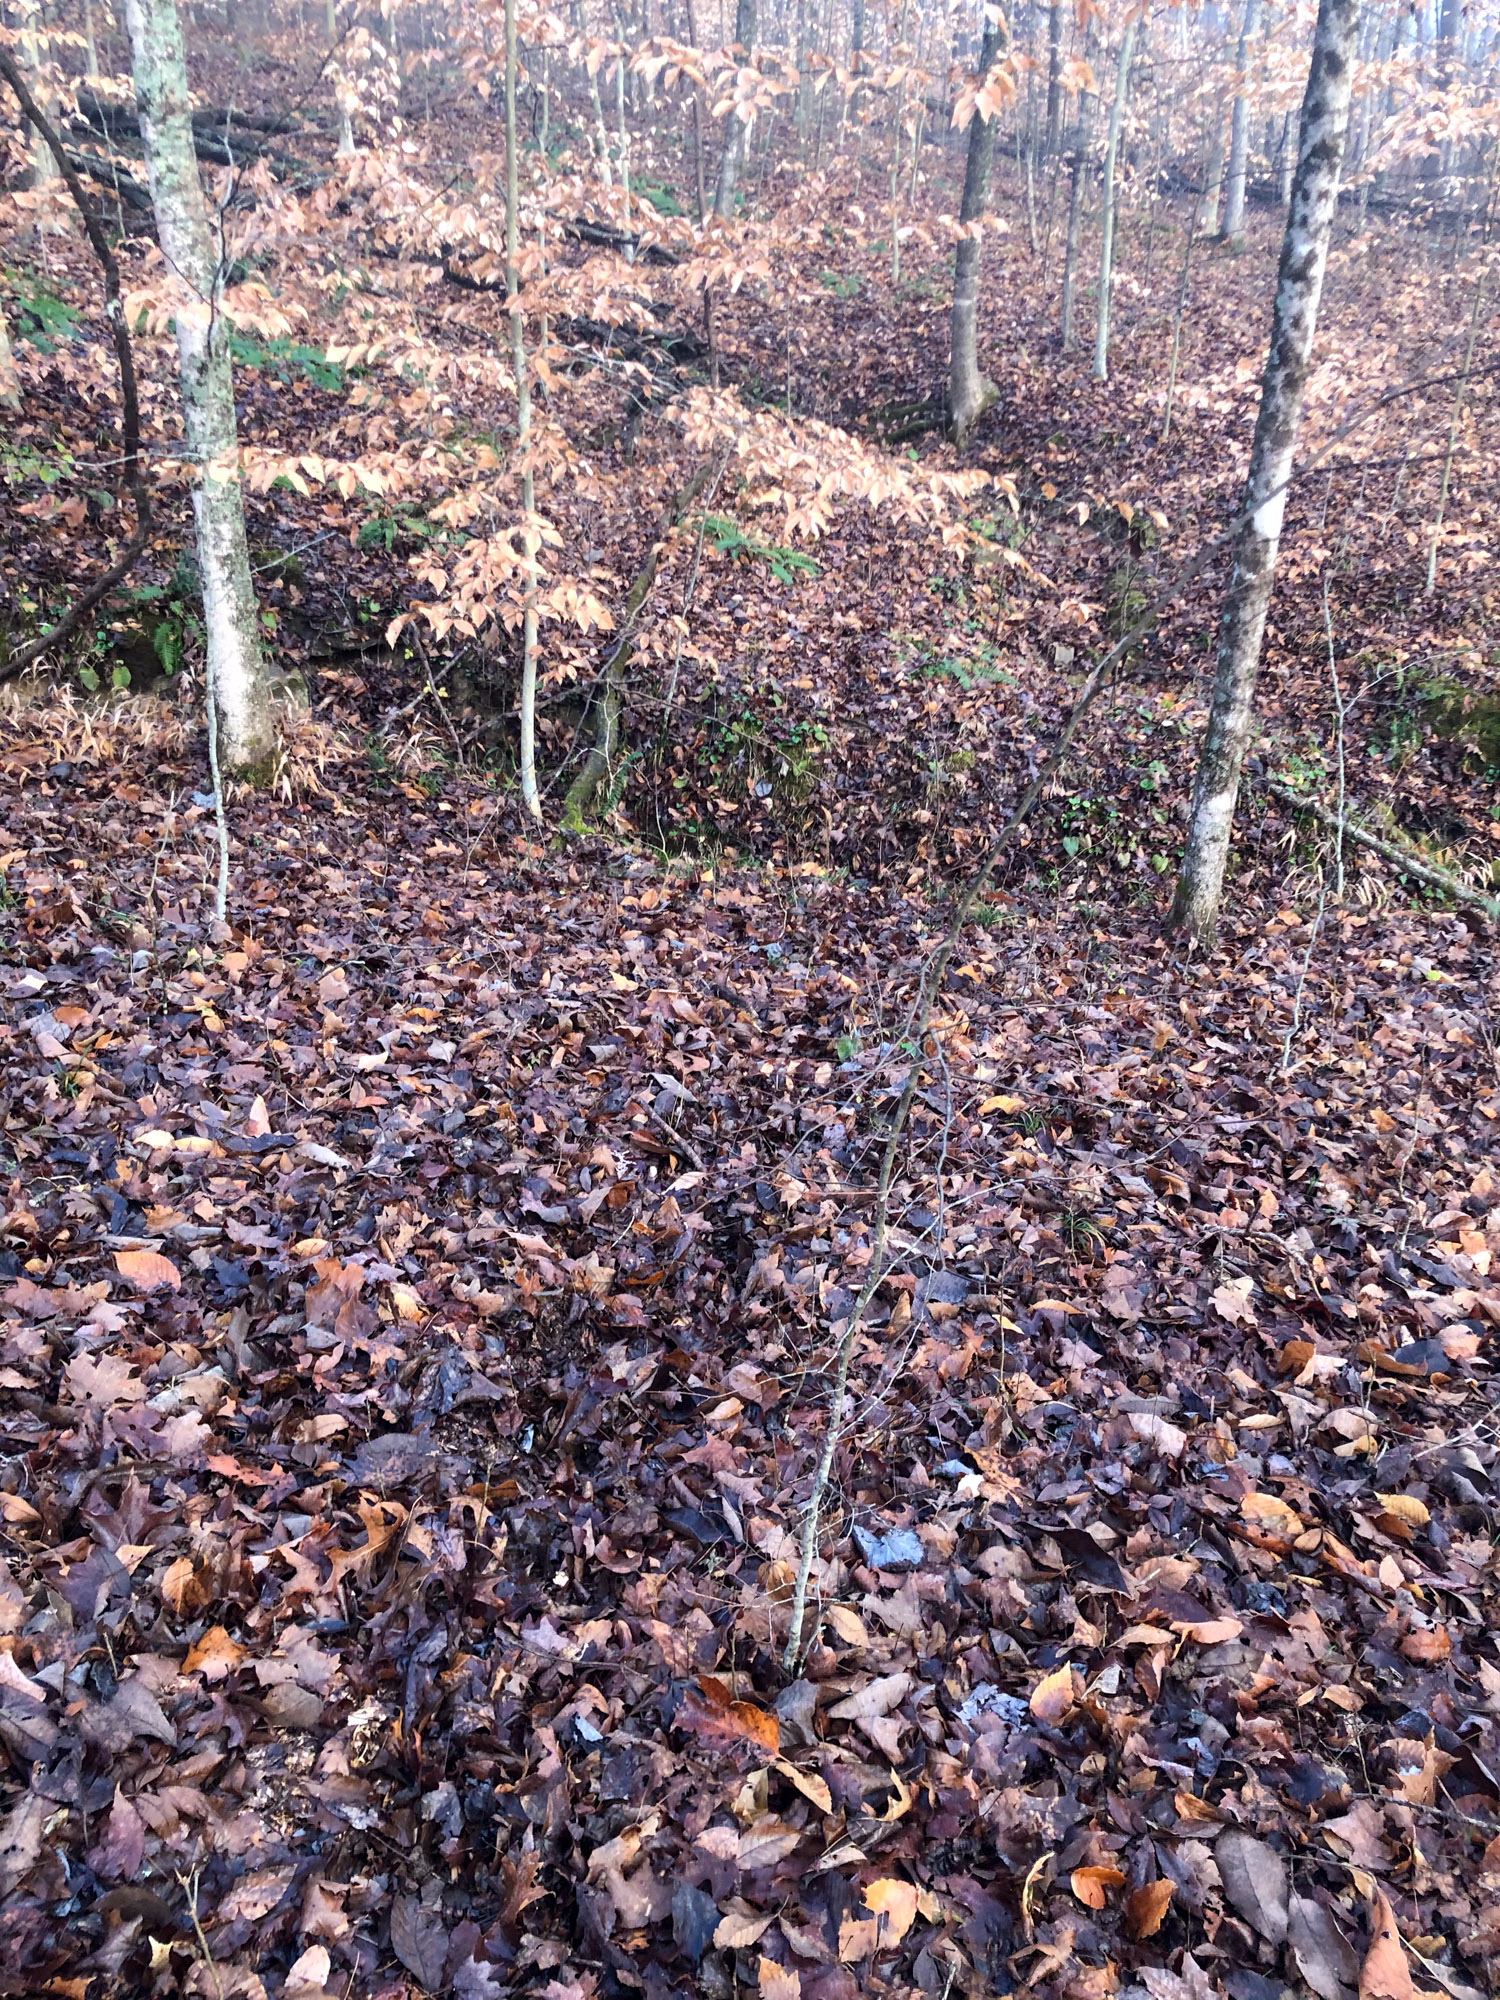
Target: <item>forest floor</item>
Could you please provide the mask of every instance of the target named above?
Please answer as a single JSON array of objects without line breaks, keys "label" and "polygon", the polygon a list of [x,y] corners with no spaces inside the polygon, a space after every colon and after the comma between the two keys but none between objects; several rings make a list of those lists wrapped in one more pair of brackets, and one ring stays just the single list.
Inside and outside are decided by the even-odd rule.
[{"label": "forest floor", "polygon": [[[632,693],[632,740],[650,744],[604,833],[558,842],[527,826],[454,698],[400,724],[401,664],[356,637],[411,600],[399,524],[362,537],[369,509],[266,495],[256,546],[304,552],[266,593],[313,697],[279,793],[234,799],[231,935],[215,935],[204,744],[189,701],[64,695],[15,703],[0,769],[5,1173],[0,1584],[0,1992],[477,1996],[991,1994],[1077,2000],[1478,1995],[1500,1979],[1500,1610],[1495,1557],[1500,1091],[1492,932],[1480,916],[1414,904],[1388,865],[1323,849],[1252,783],[1219,948],[1189,964],[1161,941],[1222,566],[1135,655],[962,940],[922,1053],[911,1043],[913,996],[961,881],[1065,707],[1078,670],[1233,513],[1276,247],[1264,215],[1244,256],[1206,252],[1185,334],[1180,422],[1157,443],[1180,215],[1126,217],[1115,381],[1064,355],[1012,199],[987,283],[986,363],[1003,390],[970,458],[1016,484],[993,529],[1025,567],[966,568],[879,515],[841,515],[805,569],[709,545],[673,710]],[[1293,503],[1264,680],[1263,764],[1332,796],[1339,752],[1356,814],[1485,879],[1500,829],[1471,718],[1489,683],[1483,493],[1427,600],[1409,407]],[[777,280],[789,318],[742,294],[723,312],[726,377],[793,386],[799,412],[850,424],[932,392],[943,349],[943,255],[936,241],[893,290],[885,252],[844,245]],[[1316,423],[1326,432],[1397,347],[1407,375],[1445,366],[1410,228],[1378,225],[1337,250]],[[831,1360],[867,1266],[882,1131],[916,1059],[925,1071],[894,1185],[891,1269],[858,1341],[814,1585],[817,1636],[795,1678],[781,1666],[803,1512],[827,1425]],[[589,533],[621,582],[692,457],[666,423],[646,422],[629,464],[601,389],[592,446],[620,489]],[[332,392],[244,369],[245,422],[327,421]],[[80,362],[66,348],[10,449],[78,427]],[[62,559],[11,513],[4,561],[45,581]],[[695,542],[678,538],[657,581],[665,616],[684,605]],[[1329,654],[1344,666],[1345,731],[1332,735]]]}]

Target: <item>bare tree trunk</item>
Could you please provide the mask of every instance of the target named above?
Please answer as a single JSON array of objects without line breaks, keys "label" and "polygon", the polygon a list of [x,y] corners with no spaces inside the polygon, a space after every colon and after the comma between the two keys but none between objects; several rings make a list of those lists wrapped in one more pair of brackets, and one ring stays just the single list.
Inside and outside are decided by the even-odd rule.
[{"label": "bare tree trunk", "polygon": [[1248,72],[1253,41],[1259,22],[1260,0],[1245,0],[1237,58],[1237,83],[1232,112],[1231,135],[1222,233],[1229,240],[1237,239],[1243,233],[1248,162],[1250,101]]},{"label": "bare tree trunk", "polygon": [[1046,149],[1048,157],[1055,157],[1061,148],[1061,127],[1063,95],[1061,80],[1063,48],[1063,24],[1061,0],[1052,0],[1049,9],[1049,56]]},{"label": "bare tree trunk", "polygon": [[1223,111],[1221,107],[1214,115],[1209,160],[1204,191],[1206,232],[1211,238],[1219,233],[1219,219],[1225,157],[1225,136]]},{"label": "bare tree trunk", "polygon": [[[39,31],[40,13],[33,9],[24,15],[15,39],[18,64],[40,109],[53,125],[57,124],[56,109],[48,83],[46,50]],[[33,127],[28,133],[31,153],[31,185],[39,188],[59,179],[58,169],[49,148]]]},{"label": "bare tree trunk", "polygon": [[1230,584],[1220,631],[1210,714],[1194,793],[1187,845],[1168,926],[1206,944],[1215,930],[1243,759],[1252,734],[1254,694],[1333,221],[1348,122],[1359,0],[1320,0],[1310,71],[1302,108],[1296,172],[1278,272],[1269,351]]},{"label": "bare tree trunk", "polygon": [[[954,441],[962,443],[982,414],[996,398],[998,391],[980,372],[977,353],[977,314],[982,257],[981,222],[988,199],[990,176],[997,131],[997,119],[982,116],[977,106],[969,127],[965,178],[959,218],[963,232],[956,246],[950,353],[949,418]],[[987,76],[1006,45],[1006,30],[997,22],[987,21],[980,53],[979,72],[981,80]]]},{"label": "bare tree trunk", "polygon": [[248,557],[227,324],[222,313],[223,263],[198,174],[177,0],[125,0],[141,136],[161,251],[182,292],[174,311],[187,458],[195,470],[193,503],[206,635],[208,695],[215,712],[218,758],[229,773],[262,781],[270,777],[274,749],[269,680],[259,645],[258,614]]},{"label": "bare tree trunk", "polygon": [[[1061,346],[1065,353],[1073,347],[1075,287],[1082,217],[1083,187],[1091,138],[1090,93],[1080,90],[1070,188],[1061,303]],[[1091,63],[1095,54],[1096,28],[1091,24],[1086,50]]]},{"label": "bare tree trunk", "polygon": [[[731,108],[715,193],[714,212],[719,219],[727,221],[733,218],[736,183],[747,152],[748,128]],[[744,59],[748,60],[754,46],[757,26],[757,0],[736,0],[736,40]]]},{"label": "bare tree trunk", "polygon": [[[518,453],[525,458],[530,428],[530,395],[522,313],[519,307],[519,202],[516,110],[517,47],[516,0],[505,0],[506,252],[506,286],[509,309],[513,372],[516,380]],[[520,782],[523,804],[534,819],[542,816],[536,772],[535,741],[538,634],[536,555],[533,545],[534,481],[530,468],[522,466],[523,536],[527,538],[523,618],[523,656],[519,706]]]},{"label": "bare tree trunk", "polygon": [[1108,378],[1108,353],[1110,333],[1112,270],[1115,220],[1115,174],[1121,125],[1124,113],[1130,60],[1134,41],[1135,23],[1130,21],[1124,31],[1119,56],[1115,88],[1108,133],[1103,189],[1101,258],[1093,376],[1102,381]]},{"label": "bare tree trunk", "polygon": [[1197,191],[1188,227],[1173,323],[1173,332],[1163,424],[1160,441],[1164,445],[1169,441],[1180,352],[1182,323],[1188,294],[1192,258],[1206,186],[1206,163],[1203,181]]},{"label": "bare tree trunk", "polygon": [[[353,157],[356,151],[348,95],[348,81],[340,75],[335,81],[339,126],[336,156],[341,159]],[[325,45],[331,57],[337,49],[340,40],[336,10],[336,0],[325,0]]]}]

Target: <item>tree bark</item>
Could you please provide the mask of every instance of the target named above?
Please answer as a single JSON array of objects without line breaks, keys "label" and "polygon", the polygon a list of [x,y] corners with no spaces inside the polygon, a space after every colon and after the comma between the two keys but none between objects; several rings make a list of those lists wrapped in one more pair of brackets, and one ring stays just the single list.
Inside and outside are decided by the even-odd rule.
[{"label": "tree bark", "polygon": [[[997,124],[995,117],[983,117],[977,107],[969,125],[966,170],[959,217],[964,232],[956,246],[950,353],[949,420],[954,441],[962,443],[982,414],[996,398],[998,391],[980,372],[977,353],[977,316],[982,255],[981,226],[988,195]],[[1000,23],[987,21],[980,53],[979,74],[982,83],[1006,47],[1006,31]]]},{"label": "tree bark", "polygon": [[[1083,188],[1091,139],[1090,93],[1080,90],[1071,177],[1061,304],[1061,346],[1065,353],[1073,347],[1075,286],[1082,218]],[[1091,24],[1086,52],[1091,65],[1096,53],[1096,27]]]},{"label": "tree bark", "polygon": [[[517,388],[517,450],[524,459],[530,432],[530,398],[523,316],[519,306],[519,203],[516,104],[517,59],[516,0],[504,0],[505,55],[506,201],[506,285],[509,308],[513,371]],[[528,539],[524,593],[522,667],[519,706],[519,771],[523,806],[533,818],[541,820],[542,811],[536,771],[535,739],[538,656],[537,578],[535,552]],[[534,508],[534,477],[528,466],[522,469],[523,537],[531,537]]]},{"label": "tree bark", "polygon": [[206,636],[208,698],[215,706],[220,760],[229,774],[263,781],[270,776],[274,747],[269,681],[259,644],[258,611],[249,566],[226,319],[221,308],[224,274],[198,172],[177,0],[125,0],[144,155],[162,254],[182,291],[174,312],[187,456],[194,469],[193,504]]},{"label": "tree bark", "polygon": [[1049,11],[1049,58],[1047,112],[1046,152],[1049,157],[1055,157],[1061,148],[1061,126],[1063,95],[1061,80],[1063,49],[1063,21],[1061,0],[1051,0]]},{"label": "tree bark", "polygon": [[1252,46],[1259,22],[1260,0],[1245,0],[1237,58],[1237,83],[1232,112],[1231,133],[1222,233],[1227,240],[1237,238],[1243,233],[1248,162],[1250,102],[1248,72]]},{"label": "tree bark", "polygon": [[1108,134],[1103,189],[1101,258],[1093,376],[1099,380],[1107,380],[1111,309],[1111,295],[1115,215],[1115,174],[1135,29],[1133,20],[1125,28],[1120,51]]},{"label": "tree bark", "polygon": [[1300,120],[1298,158],[1278,272],[1269,351],[1235,551],[1233,573],[1221,623],[1210,713],[1194,794],[1187,845],[1167,928],[1184,932],[1197,944],[1210,941],[1216,925],[1243,759],[1252,735],[1254,694],[1317,319],[1348,124],[1359,0],[1320,0],[1311,65]]},{"label": "tree bark", "polygon": [[[715,192],[714,213],[719,219],[727,221],[733,219],[736,184],[747,148],[748,128],[731,108]],[[757,26],[757,0],[736,0],[736,40],[743,61],[748,61],[753,51]]]}]

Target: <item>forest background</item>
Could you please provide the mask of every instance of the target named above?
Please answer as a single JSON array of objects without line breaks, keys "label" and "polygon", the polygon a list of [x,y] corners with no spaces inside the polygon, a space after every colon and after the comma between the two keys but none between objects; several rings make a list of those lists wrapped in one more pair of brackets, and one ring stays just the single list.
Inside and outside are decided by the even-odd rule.
[{"label": "forest background", "polygon": [[1500,1967],[1500,1664],[1494,1558],[1497,1070],[1494,264],[1500,19],[1484,4],[980,9],[840,0],[518,7],[22,2],[5,14],[0,295],[4,1216],[0,1226],[0,1991],[73,1995],[735,1995],[1378,2000],[1491,1991]]}]

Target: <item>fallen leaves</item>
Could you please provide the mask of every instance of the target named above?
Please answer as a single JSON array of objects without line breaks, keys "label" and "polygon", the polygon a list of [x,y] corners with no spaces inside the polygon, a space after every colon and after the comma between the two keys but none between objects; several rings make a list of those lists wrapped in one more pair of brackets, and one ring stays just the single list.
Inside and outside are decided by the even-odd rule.
[{"label": "fallen leaves", "polygon": [[1162,1878],[1133,1890],[1126,1899],[1126,1922],[1129,1935],[1138,1941],[1153,1937],[1163,1924],[1173,1900],[1175,1887],[1170,1879]]},{"label": "fallen leaves", "polygon": [[115,1265],[121,1276],[139,1293],[147,1294],[163,1289],[178,1290],[182,1282],[180,1271],[171,1260],[158,1252],[150,1250],[120,1250],[115,1253]]},{"label": "fallen leaves", "polygon": [[1371,1894],[1371,1939],[1359,1973],[1359,2000],[1413,2000],[1414,1988],[1409,1964],[1401,1942],[1392,1908],[1383,1890],[1377,1884]]}]

